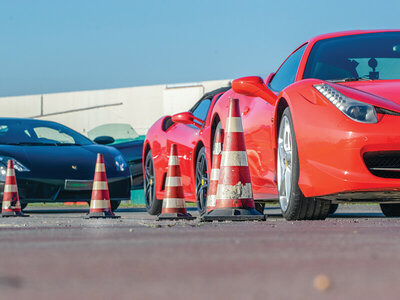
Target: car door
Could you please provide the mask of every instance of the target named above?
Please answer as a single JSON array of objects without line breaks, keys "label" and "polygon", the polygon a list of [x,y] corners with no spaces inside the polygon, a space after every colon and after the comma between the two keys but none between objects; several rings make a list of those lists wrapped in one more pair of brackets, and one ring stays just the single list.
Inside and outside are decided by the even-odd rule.
[{"label": "car door", "polygon": [[[183,187],[186,199],[194,201],[196,199],[195,180],[193,175],[195,166],[194,155],[195,148],[200,138],[201,129],[200,128],[190,124],[175,123],[168,131],[167,149],[170,149],[171,144],[173,143],[177,144],[179,160],[181,169]],[[211,99],[202,99],[194,105],[190,112],[196,117],[204,121],[205,121],[211,103]]]},{"label": "car door", "polygon": [[273,125],[274,107],[262,98],[234,94],[233,96],[239,98],[239,102],[242,122],[250,171],[252,182],[253,192],[255,199],[270,199],[276,197],[276,189],[274,181],[275,175],[274,167],[275,157],[274,149],[272,148],[273,142]]}]

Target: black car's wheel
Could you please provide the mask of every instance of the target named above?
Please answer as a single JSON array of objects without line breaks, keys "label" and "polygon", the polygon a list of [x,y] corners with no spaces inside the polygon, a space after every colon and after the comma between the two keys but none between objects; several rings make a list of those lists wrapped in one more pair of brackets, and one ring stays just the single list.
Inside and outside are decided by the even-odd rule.
[{"label": "black car's wheel", "polygon": [[[27,207],[28,203],[26,203],[20,202],[21,210],[25,209]],[[0,202],[0,208],[2,206],[2,202]]]},{"label": "black car's wheel", "polygon": [[400,217],[400,204],[380,204],[381,209],[383,213],[386,217]]},{"label": "black car's wheel", "polygon": [[162,201],[156,200],[156,181],[153,161],[151,149],[147,154],[145,159],[144,170],[144,185],[145,199],[147,212],[151,215],[157,215],[161,213],[162,207]]},{"label": "black car's wheel", "polygon": [[298,185],[299,175],[299,163],[295,133],[290,109],[286,108],[282,116],[280,124],[278,138],[277,161],[277,177],[279,200],[283,216],[288,220],[301,220],[324,219],[326,218],[329,212],[330,202],[314,198],[306,198],[303,194]]},{"label": "black car's wheel", "polygon": [[209,179],[208,175],[207,162],[206,155],[204,146],[199,151],[196,161],[196,173],[195,177],[196,181],[196,194],[197,204],[198,210],[201,215],[205,213],[207,208],[207,196]]},{"label": "black car's wheel", "polygon": [[111,210],[114,211],[118,208],[121,202],[122,201],[110,201],[111,205]]},{"label": "black car's wheel", "polygon": [[334,214],[338,208],[338,204],[330,204],[329,212],[329,216],[331,214]]}]

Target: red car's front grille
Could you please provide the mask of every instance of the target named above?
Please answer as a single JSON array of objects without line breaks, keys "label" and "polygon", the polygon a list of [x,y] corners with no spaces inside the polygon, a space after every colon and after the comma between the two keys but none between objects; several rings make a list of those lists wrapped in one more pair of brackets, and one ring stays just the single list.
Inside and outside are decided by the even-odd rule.
[{"label": "red car's front grille", "polygon": [[367,152],[363,154],[364,161],[366,165],[370,172],[376,176],[386,178],[400,178],[400,151],[380,151],[376,152]]}]

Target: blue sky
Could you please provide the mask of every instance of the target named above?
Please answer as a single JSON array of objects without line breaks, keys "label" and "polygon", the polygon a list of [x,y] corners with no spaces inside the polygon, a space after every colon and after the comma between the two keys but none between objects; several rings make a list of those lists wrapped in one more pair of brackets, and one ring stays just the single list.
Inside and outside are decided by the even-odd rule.
[{"label": "blue sky", "polygon": [[7,96],[109,88],[222,79],[251,75],[265,76],[276,69],[285,57],[301,43],[311,37],[323,33],[352,29],[369,29],[400,28],[400,1],[275,1],[193,0],[189,1],[171,0],[124,1],[120,0],[64,0],[0,0],[0,96]]}]

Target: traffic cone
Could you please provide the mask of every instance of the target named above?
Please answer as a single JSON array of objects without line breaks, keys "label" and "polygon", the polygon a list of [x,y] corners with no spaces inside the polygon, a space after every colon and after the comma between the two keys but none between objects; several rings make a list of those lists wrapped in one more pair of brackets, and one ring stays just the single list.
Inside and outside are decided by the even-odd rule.
[{"label": "traffic cone", "polygon": [[184,193],[183,191],[181,174],[176,144],[172,144],[170,154],[166,181],[162,210],[161,214],[158,216],[157,220],[164,220],[185,219],[189,220],[196,219],[191,214],[187,213],[185,205]]},{"label": "traffic cone", "polygon": [[97,160],[95,170],[92,192],[91,200],[90,205],[90,209],[88,215],[84,218],[120,218],[112,212],[109,193],[105,167],[103,155],[99,153],[97,156]]},{"label": "traffic cone", "polygon": [[221,158],[224,132],[223,129],[219,129],[216,133],[215,140],[213,148],[212,167],[211,172],[209,183],[207,199],[207,207],[206,211],[209,212],[215,208],[218,183],[220,170]]},{"label": "traffic cone", "polygon": [[250,173],[248,163],[245,142],[240,114],[239,103],[239,99],[230,99],[229,113],[226,122],[226,128],[224,134],[224,148],[222,152],[220,171],[217,191],[215,209],[203,216],[203,221],[209,221],[216,220],[221,221],[228,220],[237,221],[260,220],[266,220],[266,215],[262,214],[255,209],[255,205],[253,197]]},{"label": "traffic cone", "polygon": [[4,187],[4,192],[2,206],[2,217],[29,217],[22,212],[20,204],[18,192],[13,160],[9,159],[8,162],[6,175],[6,179]]}]

